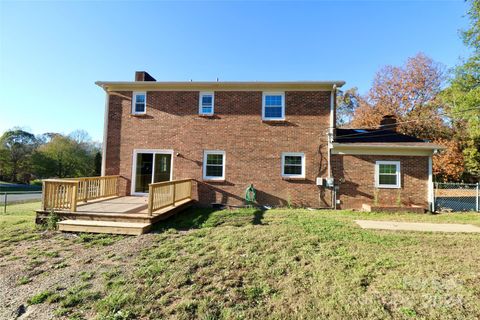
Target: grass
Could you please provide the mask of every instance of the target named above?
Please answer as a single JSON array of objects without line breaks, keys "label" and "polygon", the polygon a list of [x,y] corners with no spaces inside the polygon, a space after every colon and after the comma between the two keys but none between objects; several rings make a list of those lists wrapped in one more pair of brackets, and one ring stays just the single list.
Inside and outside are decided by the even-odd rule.
[{"label": "grass", "polygon": [[296,210],[273,210],[264,212],[253,210],[226,211],[192,210],[176,217],[157,227],[159,232],[153,249],[145,250],[137,261],[134,276],[113,286],[97,306],[97,310],[103,317],[113,317],[120,312],[132,317],[193,319],[213,319],[352,318],[476,318],[480,316],[480,307],[477,302],[480,291],[479,259],[476,253],[480,247],[480,235],[372,231],[359,229],[352,220],[357,218],[401,221],[464,222],[479,224],[479,216],[475,214],[440,215],[386,214]]},{"label": "grass", "polygon": [[[82,318],[82,312],[88,310],[88,317],[103,319],[171,318],[178,319],[368,319],[392,318],[397,319],[473,319],[480,318],[480,279],[479,266],[480,234],[458,234],[380,231],[360,229],[353,220],[364,219],[445,223],[468,223],[480,225],[480,214],[465,213],[433,215],[366,213],[343,211],[313,211],[297,209],[280,209],[261,211],[253,209],[216,211],[204,209],[191,209],[157,225],[138,256],[124,257],[121,265],[94,271],[89,263],[75,276],[77,282],[70,288],[58,288],[51,291],[41,291],[28,299],[28,304],[43,303],[52,306],[59,317]],[[72,262],[60,252],[50,249],[41,254],[32,253],[34,264],[62,257],[60,264],[67,266]],[[75,242],[83,245],[87,251],[94,242],[101,248],[115,237],[108,236],[96,238],[89,235],[81,235]],[[4,225],[8,231],[24,228],[35,235],[35,229],[25,221],[15,225]],[[137,241],[135,237],[121,237],[122,245]],[[20,211],[20,218],[8,220],[13,223],[26,219]],[[11,255],[6,250],[0,260],[6,259]],[[110,257],[113,252],[107,252],[104,257]]]},{"label": "grass", "polygon": [[18,204],[12,205],[8,205],[7,209],[7,213],[3,213],[3,207],[0,216],[0,234],[0,248],[2,243],[12,243],[27,240],[34,240],[40,238],[35,225],[35,216],[34,211],[40,208],[40,202],[33,202],[31,203]]}]

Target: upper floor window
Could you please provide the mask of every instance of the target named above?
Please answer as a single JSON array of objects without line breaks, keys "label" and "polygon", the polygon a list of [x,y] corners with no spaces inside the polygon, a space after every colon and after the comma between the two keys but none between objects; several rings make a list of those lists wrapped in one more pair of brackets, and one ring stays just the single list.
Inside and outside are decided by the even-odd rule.
[{"label": "upper floor window", "polygon": [[283,92],[281,93],[263,93],[262,114],[262,120],[285,120],[285,96]]},{"label": "upper floor window", "polygon": [[305,178],[305,157],[304,153],[284,152],[286,153],[282,153],[282,176],[289,178]]},{"label": "upper floor window", "polygon": [[199,114],[204,115],[213,115],[214,113],[214,93],[212,92],[202,92],[200,93],[199,110]]},{"label": "upper floor window", "polygon": [[213,151],[205,150],[204,152],[203,167],[203,179],[208,180],[225,180],[225,151]]},{"label": "upper floor window", "polygon": [[146,92],[135,92],[133,93],[132,102],[132,113],[135,114],[145,114],[146,112]]},{"label": "upper floor window", "polygon": [[401,186],[400,165],[400,161],[376,161],[375,168],[375,186],[378,188],[400,188]]}]

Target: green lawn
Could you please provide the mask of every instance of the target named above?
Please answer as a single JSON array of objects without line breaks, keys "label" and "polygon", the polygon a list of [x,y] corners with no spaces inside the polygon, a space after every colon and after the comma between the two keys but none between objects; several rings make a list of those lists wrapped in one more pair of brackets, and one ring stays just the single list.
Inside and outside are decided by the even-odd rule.
[{"label": "green lawn", "polygon": [[[295,209],[216,211],[201,209],[192,209],[156,226],[156,233],[138,237],[97,236],[86,235],[68,239],[56,232],[46,233],[33,227],[32,204],[18,206],[12,214],[0,216],[0,245],[5,244],[11,252],[0,256],[0,274],[15,264],[32,263],[32,257],[44,263],[39,266],[47,271],[36,277],[27,272],[19,272],[15,285],[30,292],[28,296],[16,298],[46,318],[56,317],[112,319],[162,318],[185,319],[374,319],[392,318],[397,319],[421,318],[480,319],[480,234],[451,234],[362,230],[354,223],[353,219],[365,219],[480,224],[480,215],[474,213],[433,215],[360,213],[345,211],[314,211]],[[53,285],[51,279],[60,279],[63,274],[69,274],[68,279]],[[15,246],[23,246],[27,253],[23,255],[15,250]],[[55,270],[56,261],[62,260],[65,266]],[[87,255],[93,251],[94,255],[88,256],[82,267],[82,255]],[[48,249],[39,252],[38,248],[48,242]]]}]

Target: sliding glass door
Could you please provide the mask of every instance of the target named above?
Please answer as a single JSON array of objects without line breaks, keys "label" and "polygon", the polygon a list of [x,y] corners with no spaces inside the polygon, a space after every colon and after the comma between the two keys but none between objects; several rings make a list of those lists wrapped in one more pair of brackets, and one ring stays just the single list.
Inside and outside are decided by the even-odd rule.
[{"label": "sliding glass door", "polygon": [[134,187],[132,191],[137,194],[148,193],[149,185],[150,183],[159,182],[170,181],[172,170],[171,166],[172,162],[172,152],[152,151],[139,151],[135,153],[134,162],[133,181]]}]

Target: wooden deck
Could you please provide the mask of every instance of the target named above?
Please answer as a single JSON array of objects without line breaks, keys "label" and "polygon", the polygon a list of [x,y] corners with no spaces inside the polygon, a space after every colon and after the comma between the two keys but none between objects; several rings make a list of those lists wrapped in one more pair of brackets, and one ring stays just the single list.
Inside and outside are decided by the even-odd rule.
[{"label": "wooden deck", "polygon": [[[36,223],[42,223],[52,212],[62,219],[58,224],[59,231],[124,234],[137,235],[149,232],[153,224],[189,207],[193,204],[192,195],[192,181],[189,179],[150,184],[149,196],[118,196],[113,190],[113,178],[83,178],[88,184],[78,187],[79,183],[71,180],[49,180],[50,186],[44,189],[49,191],[44,193],[42,210],[37,210]],[[100,182],[107,179],[112,186],[107,189]]]},{"label": "wooden deck", "polygon": [[[153,224],[185,209],[192,205],[193,201],[190,199],[179,201],[172,205],[162,208],[154,212],[150,215],[147,207],[148,197],[134,196],[125,196],[102,200],[77,206],[77,212],[59,211],[53,211],[63,220],[58,223],[59,231],[102,233],[131,234],[139,235],[148,232]],[[40,210],[37,213],[37,223],[47,219],[51,212]]]}]

